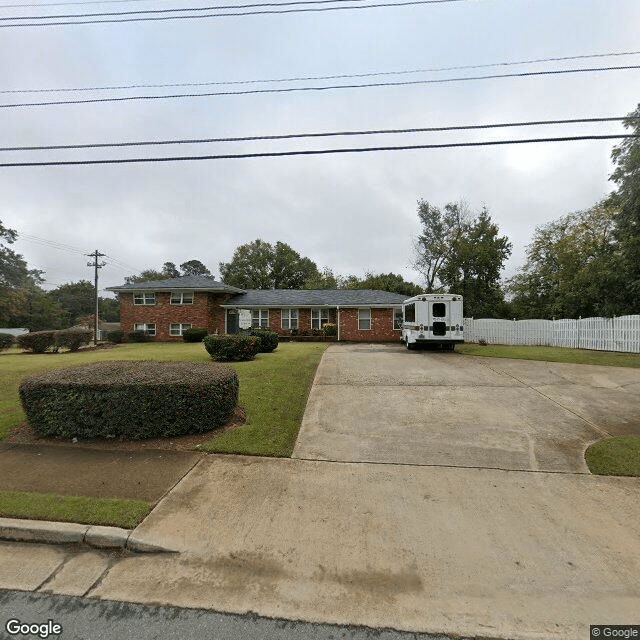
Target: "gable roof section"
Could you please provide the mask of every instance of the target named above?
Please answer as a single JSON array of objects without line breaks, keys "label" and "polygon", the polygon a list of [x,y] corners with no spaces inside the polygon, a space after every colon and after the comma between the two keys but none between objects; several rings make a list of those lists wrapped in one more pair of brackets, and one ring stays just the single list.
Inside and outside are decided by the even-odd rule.
[{"label": "gable roof section", "polygon": [[230,286],[224,283],[207,276],[183,276],[177,278],[126,284],[116,287],[107,287],[107,290],[117,292],[149,291],[180,290],[195,290],[216,292],[239,293],[244,293],[245,290]]},{"label": "gable roof section", "polygon": [[268,307],[337,307],[389,307],[401,305],[407,296],[400,294],[376,290],[358,290],[354,289],[326,290],[297,290],[273,289],[271,290],[248,290],[242,294],[230,297],[222,307],[233,308]]}]

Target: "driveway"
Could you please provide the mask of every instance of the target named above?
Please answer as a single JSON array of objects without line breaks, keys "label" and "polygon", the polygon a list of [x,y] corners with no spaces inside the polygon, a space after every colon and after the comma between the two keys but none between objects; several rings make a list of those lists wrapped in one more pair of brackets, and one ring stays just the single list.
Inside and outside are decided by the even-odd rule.
[{"label": "driveway", "polygon": [[460,354],[429,351],[409,352],[400,345],[333,345],[325,352],[316,375],[293,456],[300,459],[448,466],[518,470],[588,473],[583,452],[589,444],[604,437],[632,433],[640,434],[640,370],[636,369],[464,356]]}]

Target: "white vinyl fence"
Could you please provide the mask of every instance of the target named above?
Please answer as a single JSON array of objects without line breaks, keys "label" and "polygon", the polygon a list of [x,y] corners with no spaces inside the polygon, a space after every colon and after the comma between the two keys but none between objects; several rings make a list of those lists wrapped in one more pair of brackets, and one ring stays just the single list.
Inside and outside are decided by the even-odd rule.
[{"label": "white vinyl fence", "polygon": [[640,315],[633,315],[611,318],[597,318],[549,320],[536,319],[515,321],[496,319],[465,319],[464,333],[466,342],[477,342],[482,339],[490,343],[517,345],[532,345],[570,347],[597,350],[640,353]]}]

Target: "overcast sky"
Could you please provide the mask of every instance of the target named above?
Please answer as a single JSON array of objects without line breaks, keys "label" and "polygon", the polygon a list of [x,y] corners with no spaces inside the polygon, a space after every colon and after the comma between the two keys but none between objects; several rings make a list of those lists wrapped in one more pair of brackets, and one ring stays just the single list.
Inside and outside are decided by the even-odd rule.
[{"label": "overcast sky", "polygon": [[[121,285],[126,275],[170,261],[202,260],[218,278],[218,262],[230,260],[236,246],[259,238],[274,243],[279,240],[336,273],[395,272],[419,283],[420,277],[411,269],[412,239],[418,232],[417,199],[439,205],[464,199],[474,211],[485,204],[514,247],[504,275],[509,276],[524,263],[525,248],[537,226],[594,204],[612,189],[610,154],[615,140],[468,148],[114,165],[0,168],[1,219],[5,226],[48,242],[19,238],[14,247],[32,266],[46,270],[47,288],[94,276],[83,254],[98,249],[108,256],[99,287]],[[415,70],[640,50],[640,3],[636,0],[464,0],[414,6],[109,24],[12,28],[0,28],[0,104],[126,96],[407,81],[604,66],[640,65],[640,55],[332,80],[82,92],[8,93],[15,90],[78,88],[141,84],[206,83]],[[1,108],[1,147],[269,135],[332,131],[466,125],[529,120],[625,116],[640,103],[640,69],[381,87],[12,108]],[[329,148],[427,144],[551,136],[624,133],[619,123],[475,131],[64,151],[0,152],[0,162],[198,155]],[[207,0],[138,0],[8,8],[21,0],[1,0],[0,17],[208,6]]]}]

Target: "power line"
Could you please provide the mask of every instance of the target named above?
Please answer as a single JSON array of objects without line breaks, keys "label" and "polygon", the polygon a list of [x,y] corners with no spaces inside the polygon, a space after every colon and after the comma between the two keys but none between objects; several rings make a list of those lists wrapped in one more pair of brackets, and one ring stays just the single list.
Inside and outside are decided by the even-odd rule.
[{"label": "power line", "polygon": [[212,92],[189,94],[150,95],[127,96],[108,98],[95,98],[76,100],[64,100],[24,103],[0,104],[0,108],[8,108],[100,103],[187,98],[229,96],[259,94],[299,92],[304,91],[321,91],[349,89],[375,88],[393,86],[405,86],[449,83],[520,77],[529,77],[623,70],[635,70],[640,69],[640,65],[617,66],[554,70],[501,74],[420,80],[412,80],[393,82],[297,87],[258,89],[235,91]]},{"label": "power line", "polygon": [[633,116],[621,116],[619,117],[601,117],[545,120],[469,125],[444,126],[415,128],[348,131],[319,132],[271,135],[261,135],[237,137],[186,139],[99,143],[10,147],[0,147],[0,152],[17,151],[30,151],[53,150],[99,148],[114,148],[138,146],[154,146],[167,145],[242,142],[251,141],[350,136],[423,133],[471,130],[484,130],[488,129],[569,124],[613,122],[640,118]]},{"label": "power line", "polygon": [[[96,20],[80,20],[9,24],[0,24],[0,28],[21,27],[29,27],[73,25],[119,23],[149,21],[160,21],[184,19],[198,19],[216,17],[230,17],[250,15],[284,14],[306,12],[322,12],[340,10],[349,10],[422,5],[471,1],[469,0],[408,0],[403,2],[387,3],[379,3],[355,6],[308,7],[277,10],[265,10],[242,12],[220,13],[193,15],[174,15],[119,18]],[[40,19],[50,19],[55,20],[57,16],[44,16]],[[362,0],[335,0],[339,1],[364,1]],[[326,0],[315,0],[316,4]]]},{"label": "power line", "polygon": [[24,3],[20,4],[16,4],[0,5],[0,9],[11,8],[16,8],[29,7],[38,8],[48,6],[86,5],[109,4],[118,3],[122,3],[145,2],[149,1],[154,2],[166,0],[98,0],[96,1],[86,1],[64,2],[29,4]]},{"label": "power line", "polygon": [[335,154],[342,153],[354,153],[427,149],[460,148],[535,143],[617,139],[632,138],[639,138],[640,134],[617,134],[609,135],[570,136],[492,141],[451,143],[420,145],[409,145],[376,147],[286,151],[195,156],[182,156],[147,158],[101,159],[60,161],[24,162],[0,163],[0,167],[68,166],[77,165],[126,164],[156,162],[167,162],[253,158]]},{"label": "power line", "polygon": [[[415,74],[497,67],[522,65],[599,58],[639,55],[640,51],[627,51],[625,52],[616,52],[544,58],[516,61],[506,61],[494,63],[405,70],[387,71],[380,71],[367,73],[327,75],[323,76],[303,76],[283,78],[230,81],[220,81],[181,83],[147,84],[137,84],[85,87],[0,90],[0,94],[37,93],[101,91],[123,90],[145,88],[201,87],[208,86],[259,84],[305,81],[326,80]],[[130,1],[128,0],[113,0],[117,1]]]}]

